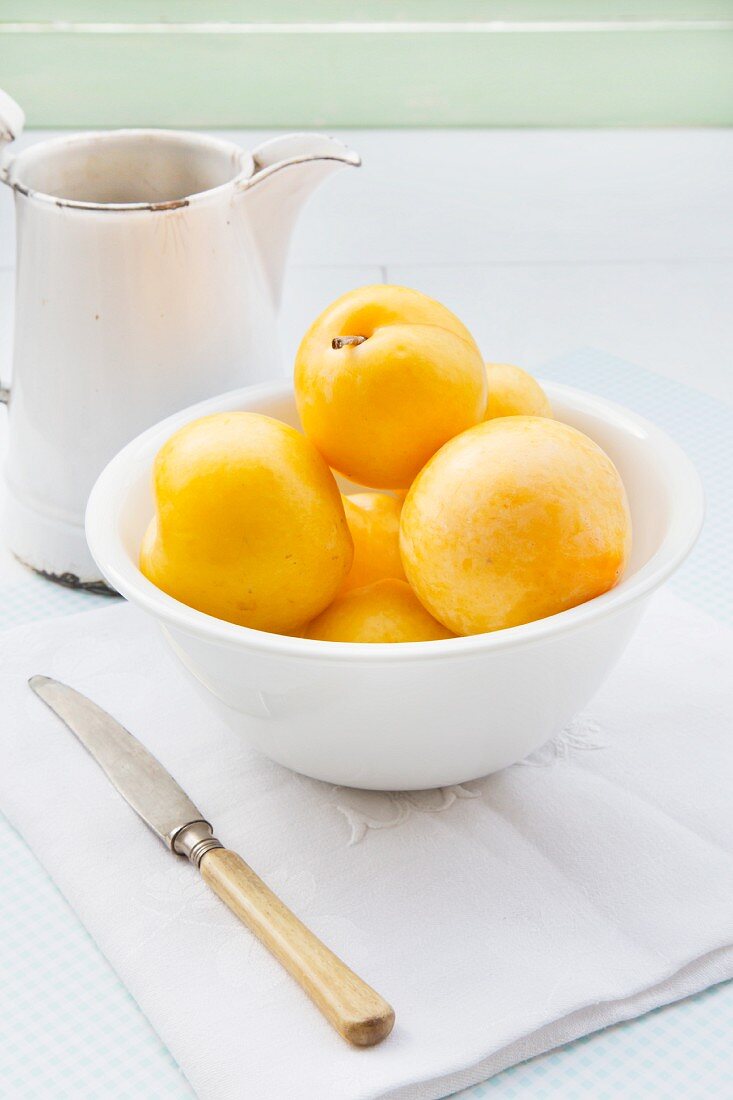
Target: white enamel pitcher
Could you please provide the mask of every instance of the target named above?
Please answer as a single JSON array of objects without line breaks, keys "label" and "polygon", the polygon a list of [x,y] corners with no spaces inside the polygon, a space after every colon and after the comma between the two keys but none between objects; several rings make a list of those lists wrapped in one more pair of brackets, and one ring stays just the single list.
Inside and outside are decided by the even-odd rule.
[{"label": "white enamel pitcher", "polygon": [[[202,398],[278,375],[280,369],[275,322],[289,237],[300,208],[317,185],[340,166],[360,164],[359,157],[336,140],[317,134],[295,134],[271,140],[248,152],[223,139],[190,133],[147,129],[60,136],[3,159],[0,178],[14,190],[17,221],[15,332],[12,386],[1,394],[10,407],[3,532],[17,558],[62,583],[95,587],[101,580],[85,544],[83,522],[86,500],[97,474],[120,447],[156,420]],[[16,104],[0,92],[0,146],[14,139],[23,127],[23,114]]]}]

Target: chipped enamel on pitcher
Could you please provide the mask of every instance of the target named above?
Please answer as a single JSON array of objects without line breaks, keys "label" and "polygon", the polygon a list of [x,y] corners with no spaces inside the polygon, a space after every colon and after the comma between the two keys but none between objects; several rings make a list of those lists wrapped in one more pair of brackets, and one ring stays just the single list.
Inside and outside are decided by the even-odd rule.
[{"label": "chipped enamel on pitcher", "polygon": [[[83,538],[84,509],[91,487],[106,462],[131,438],[162,417],[211,395],[278,376],[281,370],[275,320],[292,227],[304,202],[324,179],[343,165],[359,165],[359,157],[340,143],[319,134],[295,134],[268,141],[249,152],[226,140],[192,133],[144,129],[63,136],[31,146],[14,157],[4,154],[0,177],[14,191],[17,219],[15,334],[12,387],[1,395],[10,407],[3,533],[9,547],[21,561],[63,583],[95,587],[102,582]],[[18,106],[0,92],[0,145],[12,141],[22,130],[23,116]]]}]

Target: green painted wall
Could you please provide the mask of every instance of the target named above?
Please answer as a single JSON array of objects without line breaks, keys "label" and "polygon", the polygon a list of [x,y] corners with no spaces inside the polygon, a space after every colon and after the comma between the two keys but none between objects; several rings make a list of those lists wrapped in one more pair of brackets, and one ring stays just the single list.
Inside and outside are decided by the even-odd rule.
[{"label": "green painted wall", "polygon": [[100,126],[141,125],[242,127],[249,126],[580,126],[729,125],[733,123],[733,0],[310,0],[0,0],[0,84],[24,106],[30,126]]}]

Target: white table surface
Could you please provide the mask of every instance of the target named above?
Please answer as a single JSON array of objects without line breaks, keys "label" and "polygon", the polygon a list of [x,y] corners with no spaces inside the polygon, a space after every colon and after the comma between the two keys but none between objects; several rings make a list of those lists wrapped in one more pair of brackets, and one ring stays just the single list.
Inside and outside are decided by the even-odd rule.
[{"label": "white table surface", "polygon": [[[547,131],[357,132],[341,135],[363,155],[362,169],[337,175],[311,200],[296,231],[285,289],[281,328],[286,371],[306,323],[335,296],[364,282],[401,282],[432,294],[457,311],[493,361],[513,361],[534,370],[561,353],[591,345],[733,405],[733,130],[626,132]],[[655,1028],[647,1018],[590,1038],[551,1056],[552,1073],[537,1066],[507,1073],[469,1091],[470,1097],[610,1097],[633,1096],[733,1097],[728,1029],[717,1027],[723,997],[731,1019],[732,986],[697,997],[693,1009],[674,1006],[664,1009],[664,1043],[655,1047]],[[38,979],[23,1013],[22,1057],[39,1059],[33,1097],[95,1096],[94,1076],[82,1068],[125,1059],[124,1043],[110,1042],[110,1019],[141,1048],[147,1043],[158,1071],[153,1092],[139,1057],[129,1073],[129,1091],[113,1093],[138,1097],[191,1095],[172,1065],[164,1081],[157,1041],[122,990],[108,1011],[104,1034],[79,999],[73,976],[83,972],[82,1000],[93,992],[94,974],[107,966],[68,913],[65,936],[51,948],[48,939],[26,943]],[[37,921],[64,904],[19,838],[4,826],[0,874],[22,874],[30,892],[23,914],[0,904],[0,942],[18,942],[18,923]],[[9,378],[12,319],[13,247],[12,203],[6,194],[0,204],[0,379]],[[54,1044],[79,1044],[79,1075],[71,1085],[53,1073]],[[41,585],[31,618],[59,613],[52,587]],[[3,1007],[0,981],[0,1015],[12,1044],[13,997],[21,1001],[25,991],[6,987],[9,1003]],[[604,1084],[587,1071],[589,1051],[605,1049]],[[21,580],[26,571],[0,553],[2,577]],[[0,1080],[0,1096],[30,1097],[16,1085]],[[249,132],[230,136],[252,146],[266,135]],[[44,137],[39,132],[23,136],[23,145]],[[97,601],[78,595],[79,608]],[[675,1035],[675,1058],[669,1055],[671,1034]],[[0,416],[0,444],[6,426]]]}]

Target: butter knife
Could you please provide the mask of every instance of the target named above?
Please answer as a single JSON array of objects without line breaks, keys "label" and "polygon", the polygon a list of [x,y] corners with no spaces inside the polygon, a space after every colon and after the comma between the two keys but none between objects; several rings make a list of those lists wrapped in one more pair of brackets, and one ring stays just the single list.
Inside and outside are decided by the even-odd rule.
[{"label": "butter knife", "polygon": [[95,703],[67,685],[38,674],[29,680],[30,687],[63,721],[87,749],[128,804],[175,855],[188,858],[211,889],[254,934],[296,980],[335,1029],[351,1044],[371,1047],[386,1038],[394,1024],[394,1012],[388,1003],[327,948],[274,894],[236,852],[226,849],[214,835],[211,826],[163,766],[135,737]]}]

